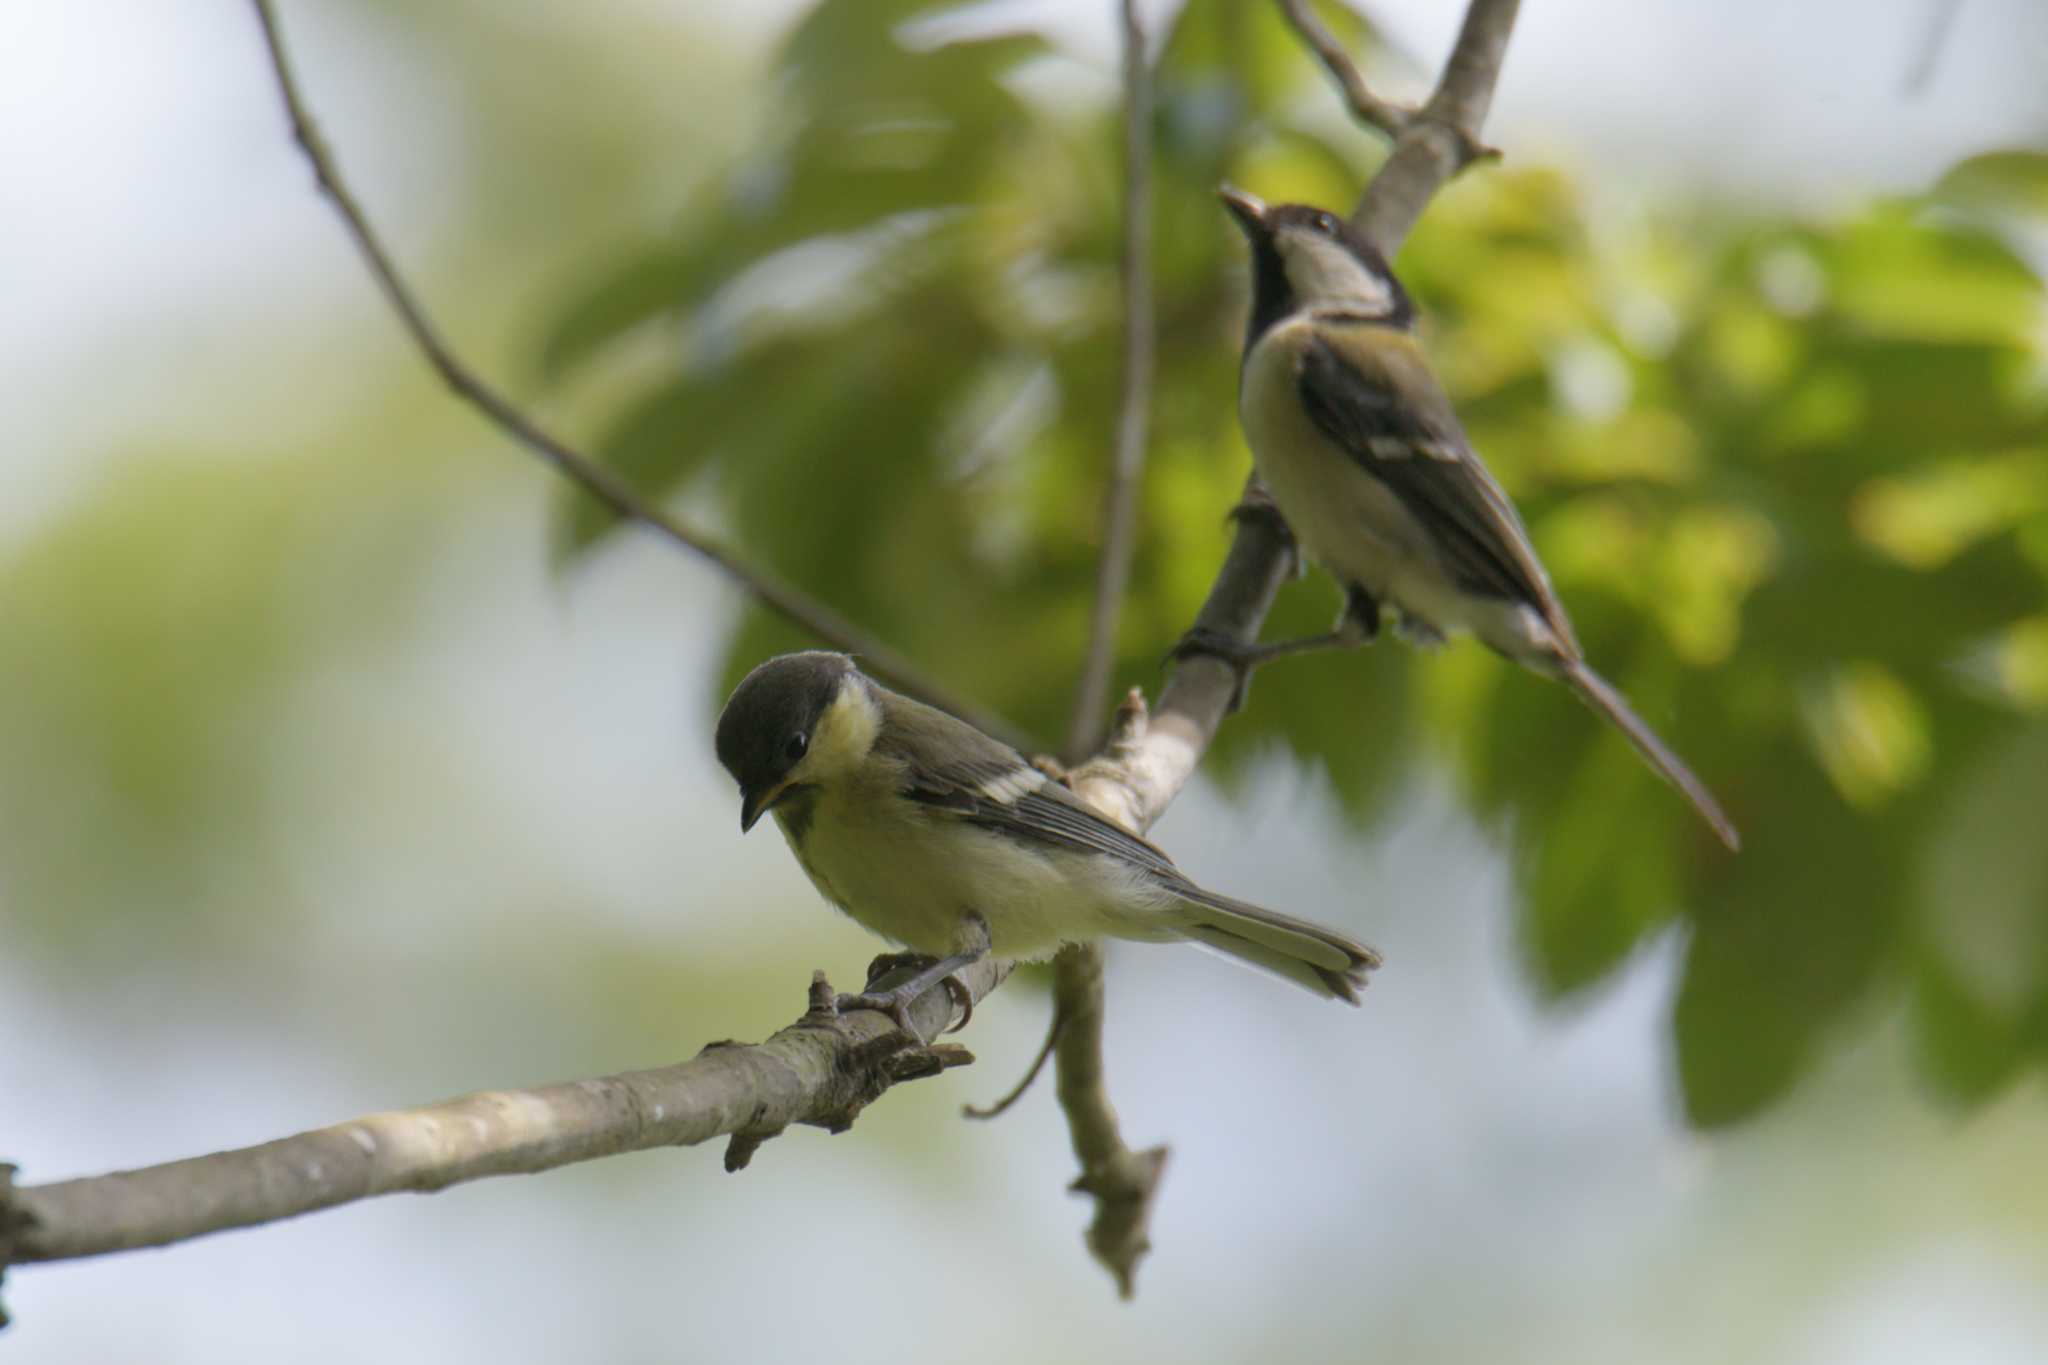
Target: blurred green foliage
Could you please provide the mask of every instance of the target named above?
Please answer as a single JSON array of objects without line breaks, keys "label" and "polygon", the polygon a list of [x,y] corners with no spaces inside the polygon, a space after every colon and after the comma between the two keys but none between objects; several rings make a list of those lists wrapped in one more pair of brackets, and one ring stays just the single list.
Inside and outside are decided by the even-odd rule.
[{"label": "blurred green foliage", "polygon": [[[1543,992],[1564,996],[1599,980],[1678,916],[1690,944],[1674,1021],[1680,1081],[1697,1123],[1739,1120],[1781,1094],[1848,1010],[1876,990],[1914,992],[1931,1076],[1951,1094],[1981,1096],[2048,1052],[2048,914],[2038,837],[1983,838],[1997,811],[2048,807],[2048,764],[2003,761],[2048,730],[2048,411],[2041,284],[2010,236],[2048,212],[2048,157],[2011,151],[1969,161],[1929,193],[1825,221],[1755,221],[1703,212],[1596,222],[1568,180],[1537,168],[1482,168],[1440,196],[1398,263],[1431,317],[1430,343],[1480,449],[1521,504],[1591,652],[1724,797],[1748,841],[1731,859],[1613,736],[1567,696],[1466,645],[1425,657],[1391,645],[1269,669],[1209,761],[1226,783],[1274,744],[1319,767],[1359,821],[1372,821],[1419,756],[1449,757],[1473,806],[1514,844],[1529,971]],[[1058,733],[1081,652],[1118,367],[1115,271],[1119,191],[1114,110],[1047,96],[1038,38],[919,27],[923,0],[878,5],[829,0],[796,28],[781,53],[782,120],[670,238],[619,257],[562,311],[544,353],[554,377],[602,365],[608,350],[650,324],[678,341],[682,363],[619,414],[602,451],[652,495],[702,498],[755,554],[1048,739]],[[1160,59],[1155,162],[1159,372],[1139,550],[1122,633],[1119,677],[1143,684],[1198,604],[1226,543],[1223,517],[1248,466],[1233,408],[1244,264],[1212,193],[1226,179],[1271,196],[1349,205],[1372,168],[1373,140],[1333,119],[1321,76],[1266,7],[1196,0],[1178,16]],[[1952,941],[1986,887],[2028,886],[2026,963],[1992,991]],[[1315,630],[1336,607],[1332,588],[1314,575],[1282,596],[1268,633]],[[797,638],[756,610],[731,642],[728,677]],[[606,531],[584,503],[565,499],[565,543],[580,549]],[[1931,877],[1947,836],[1970,839],[1968,876]]]}]

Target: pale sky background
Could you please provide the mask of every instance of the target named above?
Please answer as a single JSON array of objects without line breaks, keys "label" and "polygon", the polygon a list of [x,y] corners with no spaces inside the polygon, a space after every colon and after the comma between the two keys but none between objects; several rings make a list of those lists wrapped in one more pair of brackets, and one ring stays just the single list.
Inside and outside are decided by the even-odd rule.
[{"label": "pale sky background", "polygon": [[[1901,1031],[1881,1021],[1768,1119],[1723,1139],[1689,1135],[1674,1118],[1665,1035],[1677,943],[1662,939],[1615,985],[1566,1012],[1539,1009],[1517,973],[1500,861],[1439,795],[1375,843],[1351,841],[1298,776],[1271,770],[1235,811],[1198,783],[1157,831],[1197,878],[1286,907],[1338,906],[1395,960],[1358,1014],[1335,1011],[1188,951],[1124,948],[1113,954],[1111,1079],[1132,1140],[1176,1143],[1139,1303],[1119,1306],[1082,1250],[1065,1136],[1046,1092],[992,1129],[955,1124],[954,1106],[1000,1093],[1037,1043],[1042,1000],[1010,989],[976,1018],[977,1067],[894,1095],[847,1137],[794,1133],[727,1178],[713,1149],[659,1153],[347,1209],[170,1250],[10,1274],[8,1361],[707,1360],[1242,1360],[1279,1339],[1290,1359],[1769,1362],[1803,1365],[2038,1362],[2048,1348],[2048,1233],[2011,1194],[2037,1178],[2048,1113],[2036,1083],[1967,1118],[1931,1106],[1909,1080]],[[0,913],[0,1153],[36,1181],[173,1158],[458,1092],[673,1061],[712,1036],[756,1036],[794,1016],[811,966],[856,972],[872,945],[821,907],[777,841],[732,836],[732,796],[708,749],[708,642],[734,603],[705,570],[652,545],[630,545],[564,582],[544,562],[545,474],[457,413],[446,440],[498,460],[383,652],[303,684],[303,725],[282,725],[275,802],[308,829],[313,940],[197,980],[47,981],[10,960]],[[0,557],[123,467],[123,450],[284,451],[343,420],[416,366],[288,140],[246,8],[197,0],[111,0],[0,9],[0,411]],[[1916,99],[1901,95],[1928,4],[1529,0],[1488,135],[1520,160],[1562,159],[1615,195],[1686,185],[1823,209],[1926,181],[1963,153],[2048,139],[2048,6],[1965,0],[1935,78]],[[395,36],[346,6],[282,4],[312,101],[401,258],[429,262],[464,233],[472,131]],[[764,986],[748,1017],[693,1016],[683,1036],[635,1036],[571,968],[583,939],[718,963]],[[718,5],[520,3],[503,19],[603,45],[606,19],[697,33]],[[495,249],[525,253],[493,321],[529,335],[561,263],[514,225]],[[1425,63],[1440,55],[1461,7],[1419,0],[1372,10]],[[1101,82],[1110,31],[1100,6],[1059,5],[1073,52],[1075,89]],[[440,785],[422,795],[362,777],[431,744]],[[447,912],[397,921],[383,909],[446,899]],[[657,223],[681,186],[649,187]],[[517,351],[501,336],[471,348],[492,360]],[[652,57],[619,57],[644,89]]]},{"label": "pale sky background", "polygon": [[[0,228],[0,341],[9,362],[0,382],[14,435],[0,478],[0,538],[92,473],[74,451],[157,419],[146,401],[159,377],[140,372],[168,333],[204,348],[239,320],[315,309],[360,324],[376,309],[326,213],[308,197],[305,169],[278,144],[279,115],[244,7],[207,0],[114,0],[89,6],[11,4],[0,18],[0,158],[9,188]],[[1960,156],[2000,144],[2036,145],[2048,130],[2048,8],[2021,0],[1962,0],[1932,78],[1916,95],[1904,90],[1937,0],[1737,0],[1705,6],[1684,0],[1531,0],[1516,32],[1488,135],[1517,159],[1558,161],[1616,190],[1694,188],[1832,208],[1871,191],[1920,187]],[[376,193],[388,232],[415,244],[436,222],[446,178],[489,173],[465,161],[459,111],[437,106],[404,71],[405,49],[334,3],[285,7],[307,73],[335,72],[321,91],[321,117],[346,137],[357,179]],[[1106,87],[1113,68],[1108,8],[1069,0],[994,0],[986,14],[1052,22],[1077,61],[1074,88]],[[632,0],[612,12],[693,32],[721,26],[738,48],[762,51],[792,0],[740,5]],[[1449,0],[1395,0],[1370,8],[1397,45],[1433,71],[1463,11]],[[588,35],[604,9],[524,0],[502,6],[518,22]],[[101,400],[82,405],[58,377],[91,366]],[[1422,73],[1393,69],[1382,86],[1395,96],[1419,93]],[[1155,32],[1173,5],[1151,4]]]}]

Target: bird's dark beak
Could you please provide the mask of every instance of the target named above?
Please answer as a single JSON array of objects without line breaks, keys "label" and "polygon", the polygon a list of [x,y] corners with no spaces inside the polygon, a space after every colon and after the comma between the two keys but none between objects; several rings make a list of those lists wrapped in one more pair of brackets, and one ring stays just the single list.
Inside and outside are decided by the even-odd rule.
[{"label": "bird's dark beak", "polygon": [[749,832],[759,819],[788,793],[791,784],[784,782],[763,790],[749,790],[742,793],[741,829],[743,834]]},{"label": "bird's dark beak", "polygon": [[1218,189],[1219,197],[1247,237],[1255,242],[1266,235],[1266,216],[1269,208],[1264,201],[1248,193],[1227,185]]}]

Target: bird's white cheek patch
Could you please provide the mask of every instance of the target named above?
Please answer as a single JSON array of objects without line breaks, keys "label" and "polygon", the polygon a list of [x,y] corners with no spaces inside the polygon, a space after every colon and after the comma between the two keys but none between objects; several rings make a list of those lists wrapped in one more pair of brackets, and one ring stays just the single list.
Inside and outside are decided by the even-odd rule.
[{"label": "bird's white cheek patch", "polygon": [[864,684],[850,677],[821,716],[811,739],[808,754],[791,774],[794,779],[804,781],[827,779],[848,772],[864,761],[873,747],[881,722],[880,709]]},{"label": "bird's white cheek patch", "polygon": [[1290,234],[1282,245],[1286,275],[1297,298],[1312,306],[1341,305],[1371,315],[1389,311],[1392,300],[1386,282],[1337,242],[1317,234]]}]

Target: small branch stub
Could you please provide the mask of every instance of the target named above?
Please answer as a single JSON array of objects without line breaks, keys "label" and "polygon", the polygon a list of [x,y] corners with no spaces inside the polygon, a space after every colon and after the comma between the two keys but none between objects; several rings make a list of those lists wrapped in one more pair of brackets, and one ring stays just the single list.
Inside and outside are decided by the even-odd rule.
[{"label": "small branch stub", "polygon": [[1125,1300],[1134,1296],[1137,1264],[1150,1249],[1148,1225],[1168,1152],[1163,1146],[1135,1152],[1124,1143],[1104,1078],[1103,1033],[1103,953],[1098,945],[1069,945],[1054,958],[1056,998],[1063,1017],[1055,1043],[1059,1103],[1067,1117],[1072,1146],[1082,1172],[1071,1188],[1094,1199],[1097,1210],[1085,1237],[1092,1254],[1110,1272]]},{"label": "small branch stub", "polygon": [[1121,1298],[1127,1301],[1135,1297],[1135,1274],[1138,1262],[1152,1250],[1148,1229],[1155,1198],[1169,1155],[1169,1148],[1161,1144],[1139,1151],[1123,1150],[1108,1161],[1085,1171],[1070,1186],[1071,1191],[1088,1195],[1097,1202],[1097,1213],[1085,1236],[1092,1255],[1112,1272]]},{"label": "small branch stub", "polygon": [[[14,1195],[14,1178],[18,1168],[10,1163],[0,1162],[0,1284],[4,1284],[5,1273],[12,1262],[18,1237],[25,1234],[33,1225],[32,1215],[17,1206]],[[4,1329],[10,1322],[4,1303],[0,1303],[0,1329]]]}]

